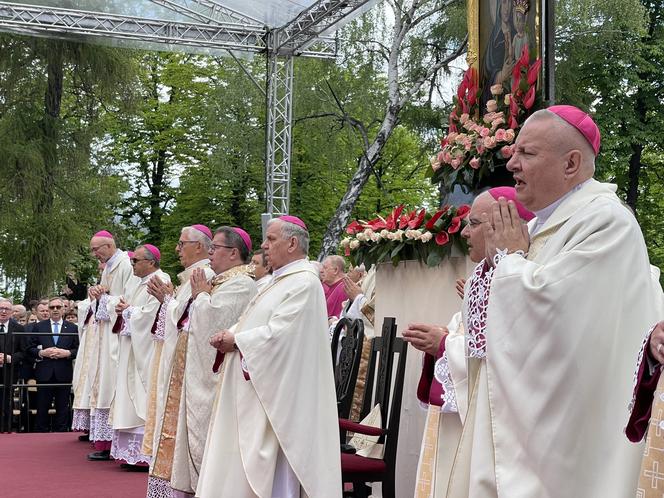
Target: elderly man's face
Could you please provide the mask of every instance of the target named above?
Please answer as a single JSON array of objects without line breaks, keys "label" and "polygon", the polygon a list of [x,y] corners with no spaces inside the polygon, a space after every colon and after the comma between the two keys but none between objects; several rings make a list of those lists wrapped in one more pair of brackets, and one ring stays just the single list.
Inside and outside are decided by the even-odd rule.
[{"label": "elderly man's face", "polygon": [[339,278],[338,271],[335,265],[333,265],[329,259],[325,259],[320,272],[321,280],[324,284],[330,285],[334,284]]},{"label": "elderly man's face", "polygon": [[181,264],[183,268],[187,268],[201,259],[199,251],[202,249],[202,242],[188,238],[188,231],[180,234],[179,240],[176,246],[176,253],[177,253]]},{"label": "elderly man's face", "polygon": [[269,266],[274,270],[276,270],[283,266],[288,262],[289,256],[289,248],[291,244],[291,240],[282,238],[281,229],[283,222],[279,220],[268,225],[266,234],[266,238],[261,247],[264,251],[265,256]]},{"label": "elderly man's face", "polygon": [[109,238],[105,237],[93,237],[90,242],[90,250],[94,257],[100,262],[104,263],[108,261],[114,254],[116,249],[113,240]]},{"label": "elderly man's face", "polygon": [[469,250],[469,256],[472,262],[479,263],[485,256],[485,240],[481,224],[481,218],[482,213],[489,213],[493,202],[493,197],[487,193],[483,193],[475,199],[468,214],[467,223],[460,235],[466,240]]},{"label": "elderly man's face", "polygon": [[13,309],[12,308],[12,303],[8,301],[0,301],[0,322],[4,323],[8,321],[12,316]]},{"label": "elderly man's face", "polygon": [[513,173],[516,184],[517,199],[528,209],[532,211],[540,210],[550,205],[566,193],[565,176],[566,154],[570,151],[560,148],[558,141],[551,139],[553,124],[550,119],[540,119],[526,124],[518,135],[515,145],[513,155],[507,164],[507,169]]}]

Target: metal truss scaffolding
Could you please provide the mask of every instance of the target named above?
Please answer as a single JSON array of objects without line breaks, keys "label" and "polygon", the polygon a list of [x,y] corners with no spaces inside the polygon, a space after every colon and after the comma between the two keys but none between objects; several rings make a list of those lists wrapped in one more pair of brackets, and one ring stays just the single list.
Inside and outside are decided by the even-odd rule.
[{"label": "metal truss scaffolding", "polygon": [[293,58],[289,56],[283,56],[269,55],[268,61],[267,109],[266,166],[266,177],[267,197],[269,201],[268,210],[269,214],[285,214],[289,213],[290,183],[292,103],[293,73]]},{"label": "metal truss scaffolding", "polygon": [[[374,0],[301,0],[298,5],[307,6],[295,13],[291,19],[280,25],[270,24],[268,17],[295,4],[284,0],[246,0],[242,2],[229,0],[135,0],[127,4],[133,6],[132,15],[115,11],[110,13],[81,8],[65,8],[0,0],[0,31],[29,35],[64,38],[82,41],[118,41],[149,49],[218,53],[233,51],[251,53],[265,53],[267,58],[266,183],[267,213],[269,217],[288,213],[290,193],[291,128],[293,97],[293,56],[336,58],[338,41],[334,37],[326,36],[342,23],[357,15],[363,6]],[[66,5],[93,5],[91,0],[70,1]],[[54,0],[31,0],[35,3],[54,3]]]}]

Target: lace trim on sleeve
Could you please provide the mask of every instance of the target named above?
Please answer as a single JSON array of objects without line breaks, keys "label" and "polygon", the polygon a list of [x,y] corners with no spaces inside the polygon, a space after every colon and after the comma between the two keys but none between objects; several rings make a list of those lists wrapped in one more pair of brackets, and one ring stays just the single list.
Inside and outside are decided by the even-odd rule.
[{"label": "lace trim on sleeve", "polygon": [[169,302],[170,302],[174,296],[170,295],[165,296],[159,311],[154,337],[153,335],[153,340],[163,341],[165,337],[166,321],[166,316]]},{"label": "lace trim on sleeve", "polygon": [[489,265],[484,259],[475,268],[470,278],[467,297],[468,301],[468,329],[466,335],[466,345],[469,357],[484,359],[486,356],[486,337],[485,333],[487,318],[488,301],[490,288],[494,272],[494,268]]},{"label": "lace trim on sleeve", "polygon": [[628,406],[628,411],[630,416],[635,406],[639,377],[639,372],[643,361],[647,361],[645,358],[645,353],[646,347],[649,342],[650,336],[657,324],[655,324],[648,330],[643,339],[641,347],[638,354],[637,359],[636,365],[633,377],[633,381],[632,398]]},{"label": "lace trim on sleeve", "polygon": [[130,306],[122,312],[123,324],[120,334],[122,336],[126,336],[131,337],[131,328],[130,321],[131,317],[134,307]]},{"label": "lace trim on sleeve", "polygon": [[107,294],[102,294],[99,298],[99,304],[98,304],[95,316],[96,320],[101,321],[110,321],[110,317],[108,313],[107,307],[110,296]]},{"label": "lace trim on sleeve", "polygon": [[441,357],[436,362],[434,368],[434,378],[443,386],[443,391],[441,396],[442,400],[441,411],[444,413],[458,413],[458,409],[455,391],[448,360],[447,351],[445,351]]}]

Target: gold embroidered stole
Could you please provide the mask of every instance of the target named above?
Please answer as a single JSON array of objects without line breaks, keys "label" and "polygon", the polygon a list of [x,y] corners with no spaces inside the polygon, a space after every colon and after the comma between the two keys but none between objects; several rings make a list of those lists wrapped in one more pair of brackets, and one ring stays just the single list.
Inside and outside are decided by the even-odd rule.
[{"label": "gold embroidered stole", "polygon": [[434,405],[429,405],[424,432],[422,446],[415,491],[415,498],[432,498],[435,487],[436,468],[439,433],[439,428],[441,413],[441,407]]},{"label": "gold embroidered stole", "polygon": [[664,374],[661,374],[654,395],[645,448],[640,470],[638,487],[636,493],[637,498],[660,498],[664,497]]},{"label": "gold embroidered stole", "polygon": [[171,477],[177,427],[177,423],[182,392],[188,340],[189,334],[179,331],[168,388],[161,430],[155,457],[153,470],[151,475],[170,482]]},{"label": "gold embroidered stole", "polygon": [[141,451],[144,455],[153,456],[153,442],[156,420],[157,390],[159,367],[164,341],[155,341],[153,355],[150,367],[150,377],[149,382],[150,390],[148,393],[147,407],[143,441]]}]

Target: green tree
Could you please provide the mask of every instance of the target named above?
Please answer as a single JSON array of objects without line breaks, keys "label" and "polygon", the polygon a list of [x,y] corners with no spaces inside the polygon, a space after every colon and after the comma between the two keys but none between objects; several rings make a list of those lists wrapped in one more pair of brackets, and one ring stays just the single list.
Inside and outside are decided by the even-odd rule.
[{"label": "green tree", "polygon": [[117,201],[120,184],[111,172],[90,162],[91,147],[100,130],[97,126],[105,106],[117,105],[126,90],[124,78],[133,72],[133,63],[123,51],[60,41],[2,36],[0,42],[0,147],[4,164],[0,171],[0,258],[3,262],[3,270],[9,277],[26,278],[25,299],[35,298],[50,292],[55,281],[64,278],[65,270],[78,249],[86,244],[91,231],[111,219]]}]

